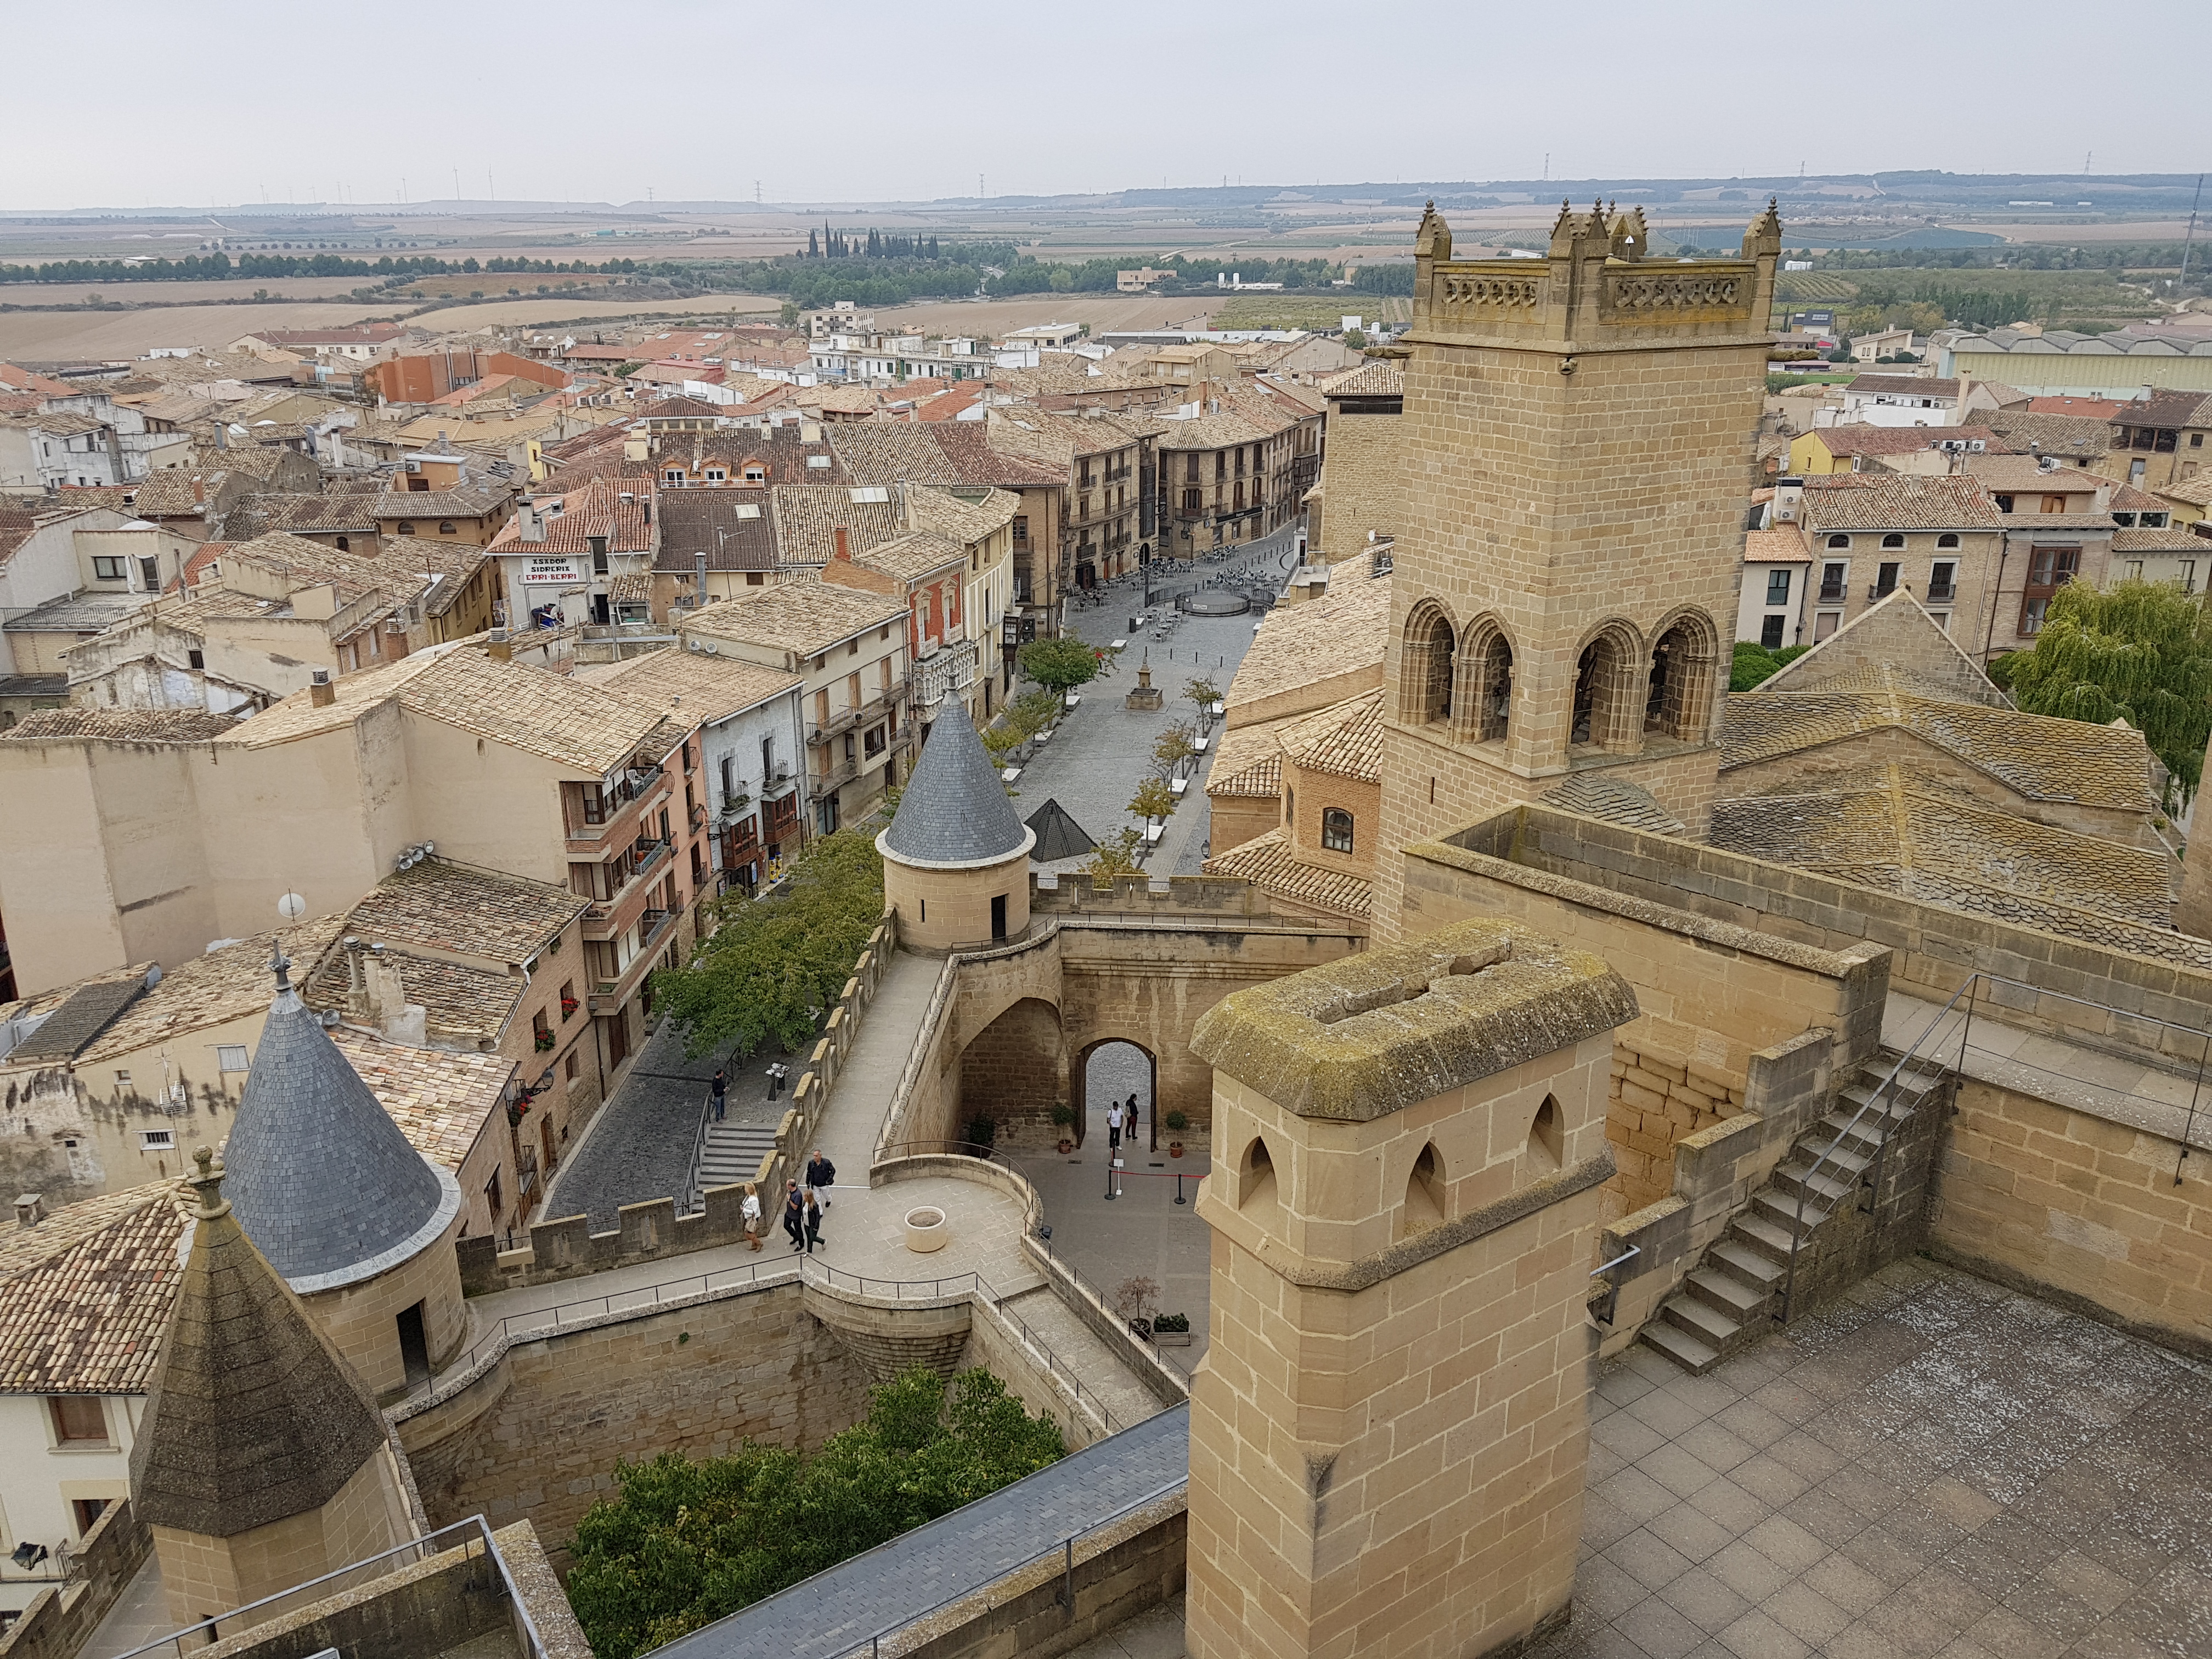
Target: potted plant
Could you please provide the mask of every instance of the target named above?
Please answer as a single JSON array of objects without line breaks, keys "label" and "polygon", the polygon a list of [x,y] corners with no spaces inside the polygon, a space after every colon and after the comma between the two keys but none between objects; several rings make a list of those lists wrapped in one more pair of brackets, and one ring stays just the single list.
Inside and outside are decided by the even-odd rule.
[{"label": "potted plant", "polygon": [[997,1125],[994,1119],[985,1115],[979,1115],[970,1120],[966,1127],[966,1144],[971,1147],[980,1147],[987,1154],[995,1143]]},{"label": "potted plant", "polygon": [[1163,1121],[1172,1136],[1168,1149],[1170,1158],[1181,1158],[1186,1148],[1179,1137],[1182,1132],[1188,1127],[1188,1115],[1178,1109],[1165,1113]]},{"label": "potted plant", "polygon": [[1184,1313],[1160,1314],[1152,1320],[1152,1339],[1158,1346],[1189,1346],[1192,1339],[1188,1317]]},{"label": "potted plant", "polygon": [[1057,1150],[1063,1156],[1073,1150],[1073,1141],[1067,1132],[1074,1121],[1073,1110],[1065,1102],[1054,1103],[1049,1111],[1050,1120],[1060,1132],[1057,1140]]}]

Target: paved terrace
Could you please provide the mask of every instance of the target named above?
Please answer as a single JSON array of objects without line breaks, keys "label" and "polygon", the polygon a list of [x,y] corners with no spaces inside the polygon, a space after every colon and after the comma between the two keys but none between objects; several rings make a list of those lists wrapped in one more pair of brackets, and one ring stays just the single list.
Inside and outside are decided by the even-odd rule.
[{"label": "paved terrace", "polygon": [[[1958,1271],[1911,1260],[1891,1266],[1833,1304],[1697,1379],[1640,1346],[1603,1367],[1592,1402],[1591,1483],[1572,1621],[1531,1651],[1531,1659],[2202,1659],[2212,1651],[2212,1369]],[[1182,1654],[1179,1607],[1143,1617],[1076,1651],[1089,1659],[1174,1659]]]}]

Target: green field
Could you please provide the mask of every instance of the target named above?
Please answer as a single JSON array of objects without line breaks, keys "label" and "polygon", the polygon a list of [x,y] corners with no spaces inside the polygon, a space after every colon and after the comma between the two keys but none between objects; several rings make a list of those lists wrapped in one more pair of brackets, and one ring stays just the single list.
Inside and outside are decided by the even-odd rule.
[{"label": "green field", "polygon": [[1411,321],[1411,298],[1382,296],[1342,290],[1326,295],[1234,295],[1211,309],[1214,327],[1222,329],[1293,328],[1335,330],[1344,315],[1358,315],[1370,321]]}]

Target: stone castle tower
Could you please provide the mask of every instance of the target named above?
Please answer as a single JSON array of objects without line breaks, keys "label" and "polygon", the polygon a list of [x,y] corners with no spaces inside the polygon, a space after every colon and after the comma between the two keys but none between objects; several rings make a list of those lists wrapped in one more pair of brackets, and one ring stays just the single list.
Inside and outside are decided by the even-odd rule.
[{"label": "stone castle tower", "polygon": [[1638,1015],[1634,993],[1604,962],[1505,921],[1476,920],[1230,995],[1197,1024],[1191,1048],[1214,1066],[1214,1164],[1199,1204],[1213,1232],[1209,1349],[1194,1380],[1191,1411],[1186,1648],[1192,1659],[1306,1659],[1484,1654],[1547,1630],[1565,1615],[1574,1582],[1587,1458],[1588,1285],[1611,1158],[1605,1121],[1614,1028]]},{"label": "stone castle tower", "polygon": [[[1741,259],[1649,260],[1642,210],[1559,212],[1547,259],[1452,260],[1450,231],[1431,205],[1417,234],[1413,356],[1405,364],[1406,519],[1396,540],[1384,743],[1382,844],[1392,850],[1553,789],[1571,776],[1648,810],[1650,802],[1702,836],[1717,784],[1711,736],[1728,672],[1743,546],[1743,497],[1760,410],[1780,224],[1771,204],[1745,234]],[[1376,937],[1401,937],[1404,866],[1389,856],[1377,873]]]},{"label": "stone castle tower", "polygon": [[963,705],[952,698],[933,724],[890,825],[876,837],[876,846],[884,859],[885,903],[896,913],[899,944],[910,951],[940,954],[956,947],[1021,937],[1029,924],[1029,856],[1036,837],[1020,820]]},{"label": "stone castle tower", "polygon": [[364,1384],[247,1235],[222,1194],[223,1168],[204,1146],[185,1183],[195,1194],[190,1249],[131,1454],[131,1492],[137,1514],[151,1526],[170,1618],[181,1626],[243,1606],[392,1547],[413,1535],[401,1478],[380,1413]]}]

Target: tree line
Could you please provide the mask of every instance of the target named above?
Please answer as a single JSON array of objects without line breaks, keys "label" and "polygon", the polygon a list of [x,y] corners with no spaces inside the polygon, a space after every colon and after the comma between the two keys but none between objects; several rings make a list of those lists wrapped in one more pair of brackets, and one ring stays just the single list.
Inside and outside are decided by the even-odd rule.
[{"label": "tree line", "polygon": [[328,276],[390,277],[428,275],[525,272],[607,275],[635,273],[640,268],[635,260],[554,262],[521,258],[467,258],[456,262],[433,256],[383,256],[372,261],[326,252],[302,256],[245,252],[235,258],[220,251],[175,258],[160,258],[136,264],[117,259],[58,261],[37,264],[0,264],[0,283],[115,283]]}]

